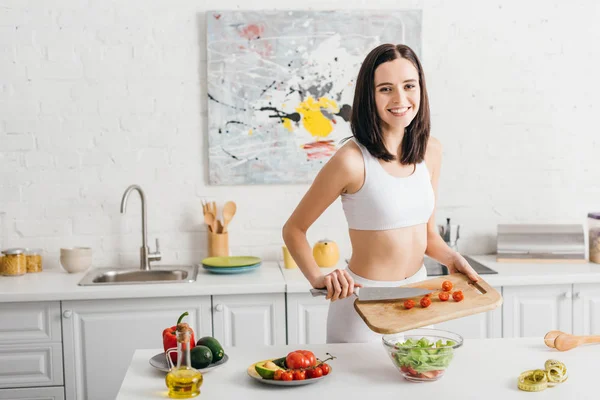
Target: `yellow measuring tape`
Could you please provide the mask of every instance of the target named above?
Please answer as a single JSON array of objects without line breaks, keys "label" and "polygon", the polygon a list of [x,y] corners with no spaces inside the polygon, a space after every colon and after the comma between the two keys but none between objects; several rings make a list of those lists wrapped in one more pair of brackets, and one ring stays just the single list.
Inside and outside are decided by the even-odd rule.
[{"label": "yellow measuring tape", "polygon": [[565,365],[559,361],[550,359],[545,362],[545,370],[538,369],[526,371],[519,375],[518,382],[518,387],[520,390],[534,392],[545,390],[548,387],[552,387],[567,380],[567,370]]}]

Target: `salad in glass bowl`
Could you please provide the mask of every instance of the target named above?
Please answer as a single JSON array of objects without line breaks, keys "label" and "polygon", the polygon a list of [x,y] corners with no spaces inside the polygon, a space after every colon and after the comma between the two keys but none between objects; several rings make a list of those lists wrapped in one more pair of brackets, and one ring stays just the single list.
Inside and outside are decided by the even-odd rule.
[{"label": "salad in glass bowl", "polygon": [[384,335],[382,339],[383,345],[394,364],[405,378],[410,381],[421,382],[434,381],[442,377],[453,358],[455,349],[463,345],[463,339],[460,335],[444,330],[422,328],[396,334]]}]

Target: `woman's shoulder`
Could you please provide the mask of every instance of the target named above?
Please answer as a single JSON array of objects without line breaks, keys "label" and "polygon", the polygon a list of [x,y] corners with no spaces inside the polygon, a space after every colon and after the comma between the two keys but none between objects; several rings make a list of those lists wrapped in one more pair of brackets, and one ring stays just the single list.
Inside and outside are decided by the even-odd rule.
[{"label": "woman's shoulder", "polygon": [[358,144],[354,140],[350,139],[345,142],[336,152],[332,158],[334,160],[338,163],[347,167],[353,167],[357,165],[361,166],[363,157],[362,152]]},{"label": "woman's shoulder", "polygon": [[430,135],[427,145],[424,159],[428,169],[432,173],[436,166],[440,165],[442,156],[442,145],[440,141],[436,138]]},{"label": "woman's shoulder", "polygon": [[441,158],[442,152],[442,145],[440,141],[436,138],[432,136],[430,136],[428,140],[426,150],[425,157],[426,161],[428,159],[436,160],[440,158]]}]

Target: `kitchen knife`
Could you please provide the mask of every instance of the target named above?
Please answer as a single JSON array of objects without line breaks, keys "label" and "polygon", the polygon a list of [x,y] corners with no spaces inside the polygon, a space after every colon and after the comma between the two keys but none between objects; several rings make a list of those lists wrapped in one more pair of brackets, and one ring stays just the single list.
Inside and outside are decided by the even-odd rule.
[{"label": "kitchen knife", "polygon": [[[361,288],[355,288],[354,293],[358,298],[359,301],[379,301],[404,299],[426,295],[433,292],[433,290],[418,288],[392,287],[365,287]],[[314,297],[319,296],[327,296],[327,289],[313,289],[309,290]]]}]

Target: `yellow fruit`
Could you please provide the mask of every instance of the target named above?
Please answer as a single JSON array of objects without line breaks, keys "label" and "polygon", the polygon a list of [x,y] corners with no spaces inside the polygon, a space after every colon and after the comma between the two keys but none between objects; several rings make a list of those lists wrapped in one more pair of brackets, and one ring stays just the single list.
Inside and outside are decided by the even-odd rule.
[{"label": "yellow fruit", "polygon": [[326,240],[321,240],[314,245],[313,250],[313,256],[318,266],[321,267],[327,268],[335,266],[339,260],[339,249],[336,243],[332,241],[324,239]]}]

